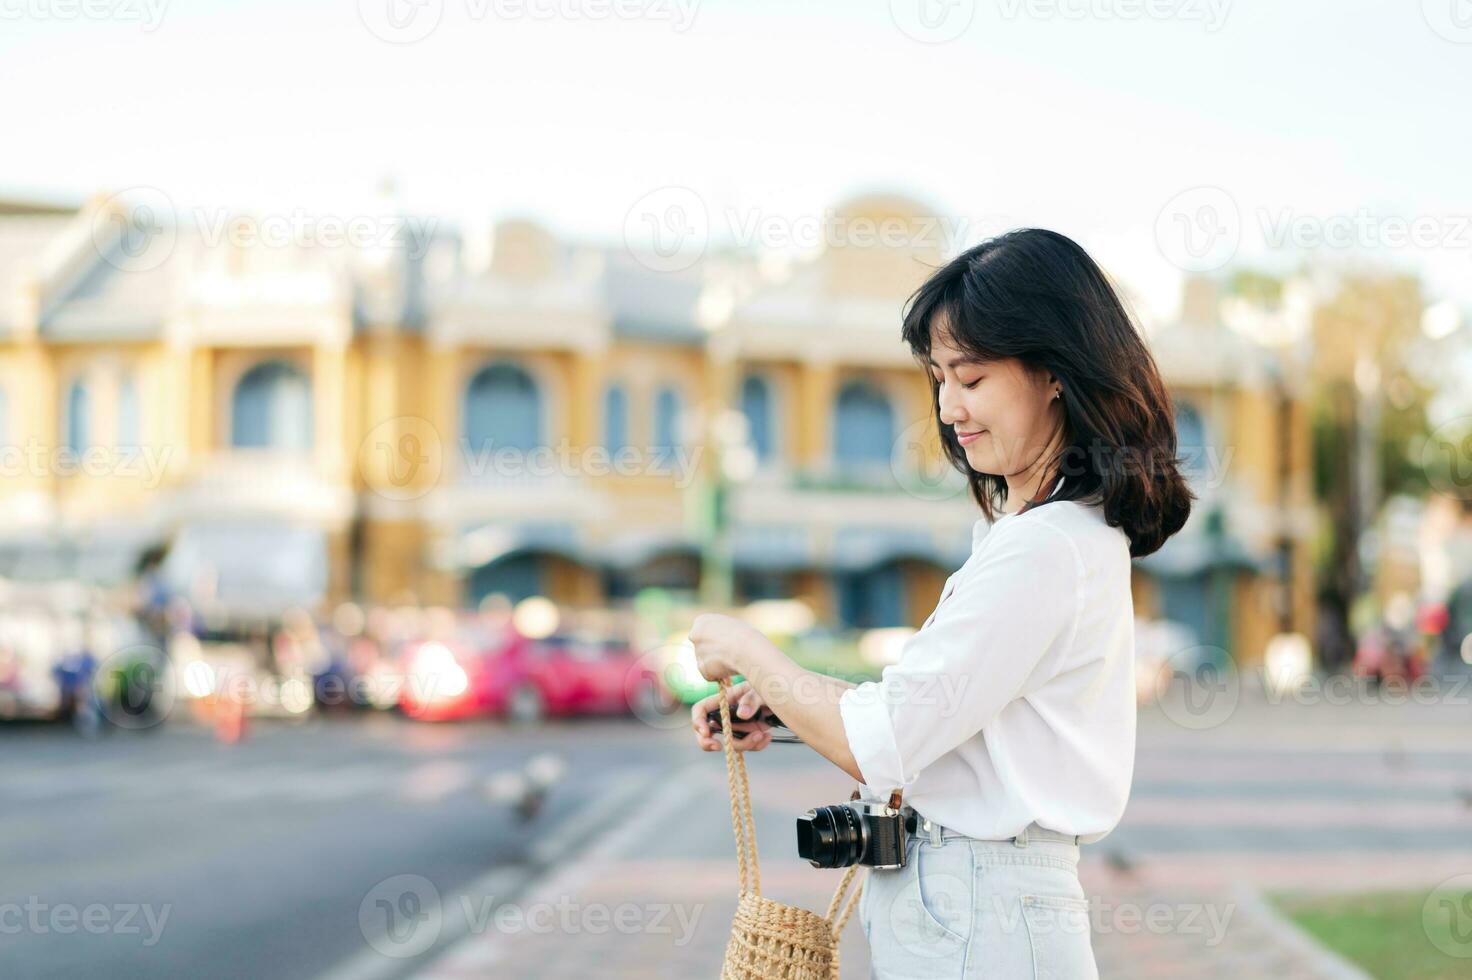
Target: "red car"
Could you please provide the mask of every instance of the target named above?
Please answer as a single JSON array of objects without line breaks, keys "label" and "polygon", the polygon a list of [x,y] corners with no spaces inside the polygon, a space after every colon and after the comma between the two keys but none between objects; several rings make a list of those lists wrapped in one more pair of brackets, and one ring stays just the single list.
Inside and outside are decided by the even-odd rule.
[{"label": "red car", "polygon": [[490,636],[467,630],[452,642],[429,640],[409,645],[404,652],[404,682],[399,705],[408,716],[423,720],[447,720],[488,715],[506,716],[517,722],[532,722],[551,716],[659,711],[672,701],[653,667],[641,661],[628,644],[558,635],[534,640],[508,628]]}]

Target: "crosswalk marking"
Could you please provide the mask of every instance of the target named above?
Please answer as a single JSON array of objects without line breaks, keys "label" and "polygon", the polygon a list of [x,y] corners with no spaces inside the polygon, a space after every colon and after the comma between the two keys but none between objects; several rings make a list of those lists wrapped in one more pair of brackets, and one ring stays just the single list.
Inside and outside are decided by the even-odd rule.
[{"label": "crosswalk marking", "polygon": [[446,761],[436,761],[418,765],[403,782],[399,795],[402,799],[421,802],[432,802],[441,800],[465,788],[472,781],[474,773],[470,766],[462,762]]}]

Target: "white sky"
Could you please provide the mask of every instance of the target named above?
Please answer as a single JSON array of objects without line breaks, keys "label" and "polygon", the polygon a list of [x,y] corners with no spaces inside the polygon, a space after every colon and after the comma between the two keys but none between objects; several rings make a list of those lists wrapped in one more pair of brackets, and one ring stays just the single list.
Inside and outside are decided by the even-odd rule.
[{"label": "white sky", "polygon": [[[0,0],[0,192],[78,197],[99,190],[151,184],[181,205],[352,214],[368,208],[383,177],[394,176],[405,208],[468,222],[515,214],[537,216],[565,236],[620,241],[631,205],[664,184],[693,188],[717,218],[732,209],[795,221],[817,215],[856,190],[898,189],[988,230],[1027,223],[1054,227],[1079,239],[1159,313],[1175,305],[1180,271],[1157,247],[1156,216],[1178,192],[1204,184],[1226,190],[1244,217],[1237,261],[1291,265],[1299,252],[1265,244],[1262,214],[1316,218],[1359,213],[1436,222],[1437,248],[1375,248],[1374,259],[1410,265],[1427,275],[1431,294],[1472,302],[1472,227],[1472,169],[1472,4],[1458,0],[1150,0],[1178,14],[1125,20],[1109,0],[616,0],[648,11],[641,19],[588,16],[603,0],[524,0],[530,9],[574,16],[497,16],[510,0],[360,0],[368,19],[443,3],[440,26],[417,44],[387,44],[365,28],[359,0],[85,0],[116,17],[68,18],[68,0]],[[924,2],[932,14],[972,15],[956,40],[923,45],[898,28]],[[1086,17],[1047,16],[1058,6]],[[1225,15],[1215,31],[1201,19]]]}]

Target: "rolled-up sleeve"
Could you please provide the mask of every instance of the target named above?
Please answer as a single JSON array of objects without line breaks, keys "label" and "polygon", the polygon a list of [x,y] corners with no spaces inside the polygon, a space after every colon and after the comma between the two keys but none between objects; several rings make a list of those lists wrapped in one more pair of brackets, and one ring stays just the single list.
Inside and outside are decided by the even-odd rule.
[{"label": "rolled-up sleeve", "polygon": [[1081,561],[1076,547],[1063,532],[1043,521],[1013,521],[997,525],[967,568],[963,568],[952,593],[939,605],[931,622],[907,640],[896,663],[885,667],[880,680],[866,682],[844,692],[838,702],[846,739],[867,787],[878,794],[907,788],[929,764],[977,734],[1009,703],[1024,693],[1053,648],[1072,642],[1078,614]]}]

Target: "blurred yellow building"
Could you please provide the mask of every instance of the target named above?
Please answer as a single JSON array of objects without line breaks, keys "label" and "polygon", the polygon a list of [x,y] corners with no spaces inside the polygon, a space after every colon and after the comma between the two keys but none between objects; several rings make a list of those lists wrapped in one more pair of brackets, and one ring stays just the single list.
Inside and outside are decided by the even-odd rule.
[{"label": "blurred yellow building", "polygon": [[1303,326],[1315,300],[1306,282],[1290,282],[1282,302],[1269,309],[1224,293],[1214,279],[1193,276],[1186,281],[1179,320],[1151,327],[1149,343],[1174,401],[1179,454],[1196,499],[1187,526],[1155,554],[1136,562],[1135,601],[1137,614],[1183,624],[1200,644],[1228,651],[1242,664],[1260,661],[1270,639],[1281,632],[1313,636],[1315,591],[1312,554],[1319,521],[1312,488],[1309,370],[1311,352]]},{"label": "blurred yellow building", "polygon": [[[897,336],[902,302],[954,244],[937,239],[926,208],[900,197],[874,195],[840,204],[836,218],[917,229],[900,244],[839,243],[802,263],[714,250],[679,270],[625,250],[563,242],[530,221],[502,221],[486,241],[387,210],[364,218],[384,232],[367,244],[333,246],[221,232],[259,219],[169,223],[103,198],[76,209],[0,202],[0,443],[7,451],[0,529],[0,577],[121,577],[146,549],[168,544],[165,578],[200,601],[257,607],[348,598],[468,605],[495,591],[580,604],[626,599],[645,586],[696,589],[712,546],[728,556],[737,599],[800,595],[837,626],[919,624],[947,576],[968,555],[976,512],[958,475],[941,465],[925,378]],[[1311,590],[1306,549],[1312,522],[1302,395],[1276,359],[1226,326],[1209,283],[1192,283],[1182,321],[1153,331],[1151,341],[1179,401],[1183,452],[1194,448],[1201,505],[1180,537],[1138,569],[1140,612],[1174,619],[1250,661],[1279,629],[1307,630]]]}]

